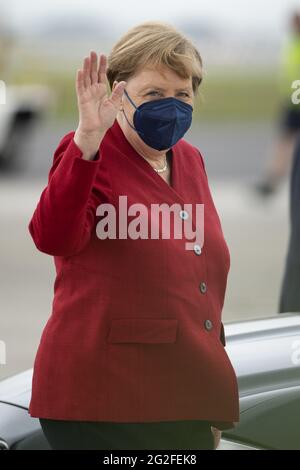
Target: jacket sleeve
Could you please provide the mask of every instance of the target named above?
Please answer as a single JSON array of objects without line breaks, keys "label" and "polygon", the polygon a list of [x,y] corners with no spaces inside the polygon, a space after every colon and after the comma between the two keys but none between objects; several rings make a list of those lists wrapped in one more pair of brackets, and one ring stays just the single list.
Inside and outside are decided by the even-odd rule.
[{"label": "jacket sleeve", "polygon": [[92,190],[95,178],[101,164],[102,156],[99,149],[93,160],[83,160],[81,151],[73,139],[75,132],[71,131],[62,138],[54,154],[53,163],[48,176],[48,184],[42,192],[38,203],[28,226],[29,231],[37,248],[41,251],[50,255],[59,256],[70,256],[82,250],[89,240],[96,216],[96,207],[100,202]]}]

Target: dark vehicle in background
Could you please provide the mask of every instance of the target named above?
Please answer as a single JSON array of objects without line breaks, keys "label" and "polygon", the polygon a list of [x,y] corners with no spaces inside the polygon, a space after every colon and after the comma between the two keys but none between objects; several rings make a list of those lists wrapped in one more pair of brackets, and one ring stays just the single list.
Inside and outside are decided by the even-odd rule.
[{"label": "dark vehicle in background", "polygon": [[[300,450],[300,314],[283,314],[263,319],[235,322],[225,324],[227,345],[226,349],[237,373],[239,383],[240,395],[241,419],[236,428],[224,431],[219,450],[252,450],[271,449],[284,450],[289,449]],[[38,420],[29,416],[28,407],[30,401],[32,370],[28,370],[0,382],[0,448],[4,450],[49,449]]]},{"label": "dark vehicle in background", "polygon": [[20,86],[5,86],[5,91],[1,93],[4,94],[5,102],[0,105],[0,171],[12,171],[25,163],[22,159],[24,152],[24,148],[34,128],[34,124],[39,120],[46,115],[50,103],[53,97],[51,92],[47,87],[39,85],[24,85]]},{"label": "dark vehicle in background", "polygon": [[24,165],[24,147],[33,130],[33,124],[47,113],[50,103],[54,101],[54,93],[46,86],[37,84],[25,85],[12,85],[10,80],[11,74],[11,66],[16,58],[14,57],[15,47],[19,42],[15,35],[6,22],[6,17],[4,12],[0,9],[0,172],[12,171]]}]

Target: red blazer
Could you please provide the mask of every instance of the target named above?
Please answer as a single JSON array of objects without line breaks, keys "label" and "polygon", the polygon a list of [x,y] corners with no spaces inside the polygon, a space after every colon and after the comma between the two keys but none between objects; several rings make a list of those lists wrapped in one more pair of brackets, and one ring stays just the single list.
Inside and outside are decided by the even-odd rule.
[{"label": "red blazer", "polygon": [[[203,159],[198,149],[182,139],[172,147],[172,186],[168,185],[136,151],[127,140],[117,120],[105,135],[94,162],[82,159],[82,153],[73,140],[73,131],[64,136],[55,152],[46,187],[42,193],[29,225],[29,230],[36,246],[39,250],[54,257],[56,273],[52,311],[43,332],[35,360],[31,399],[29,412],[31,416],[67,420],[138,422],[177,420],[209,420],[220,427],[231,427],[233,422],[239,420],[238,390],[235,372],[224,348],[225,340],[221,316],[230,262],[230,255],[210,192]],[[101,217],[96,214],[97,205],[107,202],[118,208],[119,195],[128,196],[128,203],[159,204],[204,204],[204,245],[201,253],[185,249],[186,239],[99,239],[96,233],[96,226]]]}]

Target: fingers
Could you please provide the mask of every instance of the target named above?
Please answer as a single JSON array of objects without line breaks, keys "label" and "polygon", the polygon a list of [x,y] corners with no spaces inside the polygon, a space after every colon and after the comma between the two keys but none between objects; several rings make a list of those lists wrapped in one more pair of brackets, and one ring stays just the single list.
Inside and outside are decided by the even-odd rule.
[{"label": "fingers", "polygon": [[123,94],[126,83],[125,81],[120,81],[122,82],[119,82],[113,91],[110,97],[110,99],[117,108],[119,108]]},{"label": "fingers", "polygon": [[106,84],[107,76],[106,78],[107,63],[107,59],[104,54],[100,54],[99,67],[97,65],[98,60],[97,53],[92,50],[89,55],[84,58],[82,74],[82,85],[86,88],[96,83],[102,83]]},{"label": "fingers", "polygon": [[84,59],[83,70],[83,77],[84,85],[86,88],[90,86],[91,84],[90,67],[90,61],[89,57],[85,57]]},{"label": "fingers", "polygon": [[83,71],[79,69],[78,68],[76,75],[76,89],[77,95],[81,95],[83,93],[85,86],[84,88],[84,84]]},{"label": "fingers", "polygon": [[95,51],[91,51],[90,54],[90,71],[91,83],[93,84],[98,82],[97,63],[97,54]]},{"label": "fingers", "polygon": [[107,79],[106,75],[107,65],[107,59],[105,55],[104,54],[100,54],[99,66],[98,71],[98,81],[101,83],[106,83],[106,79]]}]

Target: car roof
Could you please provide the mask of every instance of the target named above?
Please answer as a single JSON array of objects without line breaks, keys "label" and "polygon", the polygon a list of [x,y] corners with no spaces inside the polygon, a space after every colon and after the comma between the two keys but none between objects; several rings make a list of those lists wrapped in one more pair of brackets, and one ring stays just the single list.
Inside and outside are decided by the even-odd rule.
[{"label": "car roof", "polygon": [[300,331],[300,313],[287,313],[252,319],[245,319],[247,320],[229,322],[225,323],[226,337],[231,341],[238,340],[242,337],[255,335],[254,336],[260,335],[267,336],[277,333],[276,334],[290,330],[298,332]]},{"label": "car roof", "polygon": [[28,408],[31,394],[32,378],[33,373],[33,369],[30,369],[18,374],[17,374],[5,379],[0,382],[0,402],[10,403],[21,407]]},{"label": "car roof", "polygon": [[238,377],[240,393],[241,396],[300,385],[300,376],[299,372],[300,360],[300,314],[296,313],[288,313],[255,320],[247,320],[240,322],[233,322],[225,324],[226,344],[226,350],[231,360]]}]

